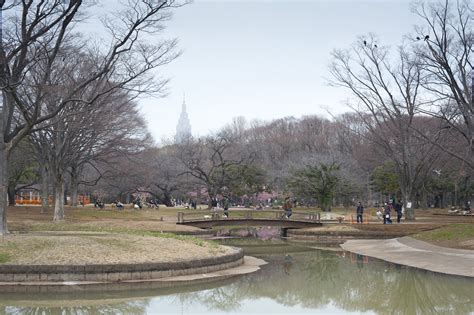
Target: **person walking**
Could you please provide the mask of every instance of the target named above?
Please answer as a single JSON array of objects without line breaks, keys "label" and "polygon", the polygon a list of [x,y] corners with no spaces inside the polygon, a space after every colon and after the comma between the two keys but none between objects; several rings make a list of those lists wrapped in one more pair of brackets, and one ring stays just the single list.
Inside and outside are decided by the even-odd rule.
[{"label": "person walking", "polygon": [[400,223],[401,222],[402,212],[402,202],[399,200],[395,205],[395,210],[397,213],[397,223]]},{"label": "person walking", "polygon": [[223,210],[225,211],[223,211],[225,218],[228,218],[229,216],[229,212],[230,202],[228,197],[225,197],[223,201]]},{"label": "person walking", "polygon": [[292,213],[292,206],[291,202],[290,197],[286,197],[283,205],[283,209],[285,212],[284,216],[281,218],[289,219],[291,217]]},{"label": "person walking", "polygon": [[392,223],[391,216],[391,208],[389,204],[387,203],[385,203],[384,214],[384,220],[383,224],[390,224]]},{"label": "person walking", "polygon": [[466,202],[463,212],[463,215],[467,215],[472,213],[471,212],[470,201]]},{"label": "person walking", "polygon": [[211,202],[212,210],[216,210],[217,206],[218,208],[218,203],[216,198],[212,198]]},{"label": "person walking", "polygon": [[363,223],[363,216],[364,208],[361,202],[359,200],[358,205],[356,210],[357,218],[357,223]]}]

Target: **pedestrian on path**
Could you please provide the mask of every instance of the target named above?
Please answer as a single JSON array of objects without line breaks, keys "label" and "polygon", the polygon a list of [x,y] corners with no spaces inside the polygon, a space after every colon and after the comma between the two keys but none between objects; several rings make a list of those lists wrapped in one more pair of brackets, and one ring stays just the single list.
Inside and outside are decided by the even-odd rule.
[{"label": "pedestrian on path", "polygon": [[397,213],[397,223],[400,223],[402,215],[402,202],[399,200],[395,205],[395,210]]},{"label": "pedestrian on path", "polygon": [[391,216],[391,205],[387,203],[385,203],[384,214],[384,220],[383,224],[390,224],[392,223]]},{"label": "pedestrian on path", "polygon": [[291,197],[286,197],[283,205],[283,209],[285,212],[282,218],[287,219],[289,219],[291,217],[292,213],[292,204],[290,198]]},{"label": "pedestrian on path", "polygon": [[357,218],[357,223],[363,223],[363,216],[364,208],[361,202],[359,200],[358,205],[356,210]]}]

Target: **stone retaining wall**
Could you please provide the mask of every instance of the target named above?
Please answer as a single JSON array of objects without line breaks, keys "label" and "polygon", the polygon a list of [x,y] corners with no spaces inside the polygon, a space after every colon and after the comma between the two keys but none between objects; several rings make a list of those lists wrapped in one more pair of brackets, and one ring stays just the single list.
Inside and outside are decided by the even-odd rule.
[{"label": "stone retaining wall", "polygon": [[57,282],[76,281],[99,282],[113,282],[129,280],[144,280],[157,279],[166,277],[186,275],[212,272],[226,269],[236,267],[243,264],[243,250],[239,248],[235,248],[233,253],[218,257],[177,262],[157,263],[129,264],[86,265],[0,265],[0,282]]}]

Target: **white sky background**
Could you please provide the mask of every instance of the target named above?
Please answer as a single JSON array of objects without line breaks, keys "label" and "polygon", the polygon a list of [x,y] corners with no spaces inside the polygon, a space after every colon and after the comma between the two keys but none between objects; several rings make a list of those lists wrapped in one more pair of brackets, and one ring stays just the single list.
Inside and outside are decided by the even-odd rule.
[{"label": "white sky background", "polygon": [[410,10],[410,2],[406,0],[316,0],[312,1],[276,0],[233,1],[229,0],[196,0],[191,4],[176,10],[164,33],[165,38],[179,38],[179,48],[184,52],[178,59],[160,70],[160,74],[170,78],[169,95],[165,98],[152,98],[140,100],[141,109],[148,123],[149,129],[157,141],[164,137],[172,137],[175,133],[184,93],[194,136],[207,134],[231,122],[234,116],[243,116],[250,121],[256,119],[267,121],[288,116],[298,117],[317,114],[328,117],[327,110],[335,115],[350,110],[343,104],[348,94],[342,89],[328,86],[326,79],[330,77],[328,67],[331,60],[330,53],[335,48],[348,48],[359,36],[372,32],[380,37],[380,45],[390,45],[394,47],[400,44],[404,35],[412,31],[418,19]]}]

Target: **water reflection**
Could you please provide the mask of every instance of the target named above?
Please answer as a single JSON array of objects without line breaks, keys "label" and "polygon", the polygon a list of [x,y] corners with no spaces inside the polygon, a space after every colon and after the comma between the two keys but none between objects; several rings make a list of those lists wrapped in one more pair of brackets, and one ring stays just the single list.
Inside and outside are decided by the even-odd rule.
[{"label": "water reflection", "polygon": [[66,293],[59,299],[49,299],[43,295],[39,301],[25,294],[6,295],[7,301],[0,292],[0,314],[166,314],[172,313],[192,314],[204,311],[209,314],[234,313],[284,313],[325,313],[332,311],[339,314],[350,313],[405,314],[471,314],[474,310],[474,283],[473,279],[447,276],[402,267],[378,261],[374,261],[362,256],[322,251],[296,252],[294,248],[288,246],[288,253],[260,256],[269,262],[260,272],[216,283],[200,284],[173,289],[156,288],[122,292],[114,294],[95,292],[95,299],[70,301]]},{"label": "water reflection", "polygon": [[240,227],[236,228],[218,228],[216,231],[216,237],[228,237],[249,238],[261,240],[279,240],[284,233],[282,228],[278,227]]},{"label": "water reflection", "polygon": [[73,306],[51,307],[46,306],[42,307],[30,307],[6,306],[0,309],[0,314],[10,314],[33,315],[81,315],[104,314],[124,314],[137,315],[146,314],[146,311],[149,301],[132,301],[123,303],[81,306]]}]

